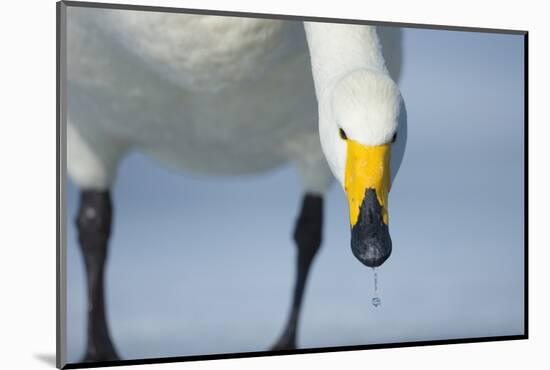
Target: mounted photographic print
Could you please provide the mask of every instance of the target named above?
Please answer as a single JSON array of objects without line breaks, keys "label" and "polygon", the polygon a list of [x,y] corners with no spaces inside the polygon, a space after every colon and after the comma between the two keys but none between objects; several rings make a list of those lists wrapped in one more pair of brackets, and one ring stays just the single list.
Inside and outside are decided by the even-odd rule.
[{"label": "mounted photographic print", "polygon": [[526,156],[527,152],[527,32],[231,12],[75,2],[58,2],[58,307],[57,366],[62,368],[152,363],[527,338]]}]

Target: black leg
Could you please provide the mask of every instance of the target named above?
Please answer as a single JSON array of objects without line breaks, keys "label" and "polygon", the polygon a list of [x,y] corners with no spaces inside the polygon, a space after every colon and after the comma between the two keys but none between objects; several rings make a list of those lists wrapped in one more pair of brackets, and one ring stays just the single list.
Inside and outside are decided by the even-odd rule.
[{"label": "black leg", "polygon": [[285,329],[277,342],[272,348],[272,350],[279,350],[292,349],[296,348],[296,343],[297,329],[304,290],[311,264],[321,244],[322,227],[323,219],[323,197],[316,195],[306,194],[303,199],[301,211],[300,215],[296,223],[294,234],[294,238],[297,248],[297,271],[292,304],[290,314]]},{"label": "black leg", "polygon": [[98,361],[117,360],[118,356],[111,341],[105,313],[104,292],[104,279],[105,263],[107,258],[108,244],[111,228],[112,209],[109,191],[82,191],[79,212],[76,220],[79,236],[79,241],[83,255],[87,276],[88,310],[87,335],[87,349],[83,361]]}]

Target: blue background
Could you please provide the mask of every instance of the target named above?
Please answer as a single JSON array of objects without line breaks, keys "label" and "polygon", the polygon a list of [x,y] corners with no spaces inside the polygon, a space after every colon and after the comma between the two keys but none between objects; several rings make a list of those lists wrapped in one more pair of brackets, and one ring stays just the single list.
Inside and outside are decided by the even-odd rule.
[{"label": "blue background", "polygon": [[[379,285],[382,307],[372,307],[373,273],[354,258],[350,251],[347,206],[343,191],[335,184],[326,196],[324,242],[314,264],[306,293],[298,341],[301,348],[522,334],[524,329],[523,168],[523,36],[408,29],[404,31],[404,64],[401,89],[407,104],[409,123],[407,152],[390,196],[390,227],[394,248],[391,258],[379,269]],[[137,153],[123,160],[114,190],[114,227],[107,273],[108,314],[113,339],[120,354],[125,359],[266,350],[277,339],[284,325],[289,308],[294,275],[294,247],[291,236],[303,191],[294,169],[289,166],[257,176],[228,178],[208,177],[170,171]],[[78,190],[70,181],[67,190],[68,225],[67,268],[68,361],[79,361],[84,352],[86,307],[84,272],[73,221],[78,205]]]}]

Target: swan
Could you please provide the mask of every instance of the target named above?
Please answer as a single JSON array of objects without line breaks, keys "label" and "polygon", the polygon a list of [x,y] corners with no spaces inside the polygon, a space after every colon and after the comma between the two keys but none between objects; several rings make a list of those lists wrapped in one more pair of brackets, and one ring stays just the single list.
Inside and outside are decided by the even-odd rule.
[{"label": "swan", "polygon": [[323,217],[323,195],[335,178],[341,185],[348,198],[352,253],[369,268],[379,266],[389,257],[392,247],[389,232],[388,194],[402,159],[406,141],[406,110],[397,84],[401,62],[399,30],[385,29],[390,43],[383,49],[375,26],[320,23],[238,17],[87,8],[68,6],[66,10],[67,120],[67,167],[70,178],[80,188],[80,205],[76,220],[79,242],[86,268],[88,296],[87,346],[84,361],[117,360],[119,356],[110,335],[105,309],[103,288],[112,216],[110,189],[116,177],[118,163],[129,151],[140,151],[165,165],[184,171],[220,175],[235,175],[265,171],[287,163],[294,164],[303,185],[304,193],[294,232],[297,249],[297,270],[292,303],[286,325],[272,349],[283,350],[296,348],[297,328],[305,285],[310,266],[320,246]]}]

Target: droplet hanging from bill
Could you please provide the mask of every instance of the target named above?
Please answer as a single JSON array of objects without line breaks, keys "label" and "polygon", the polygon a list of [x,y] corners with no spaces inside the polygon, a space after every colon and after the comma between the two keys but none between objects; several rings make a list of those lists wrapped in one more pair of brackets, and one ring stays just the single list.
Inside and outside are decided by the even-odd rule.
[{"label": "droplet hanging from bill", "polygon": [[371,301],[373,306],[376,307],[380,306],[382,302],[381,303],[381,299],[378,296],[378,273],[375,267],[373,268],[374,278],[374,295]]}]

